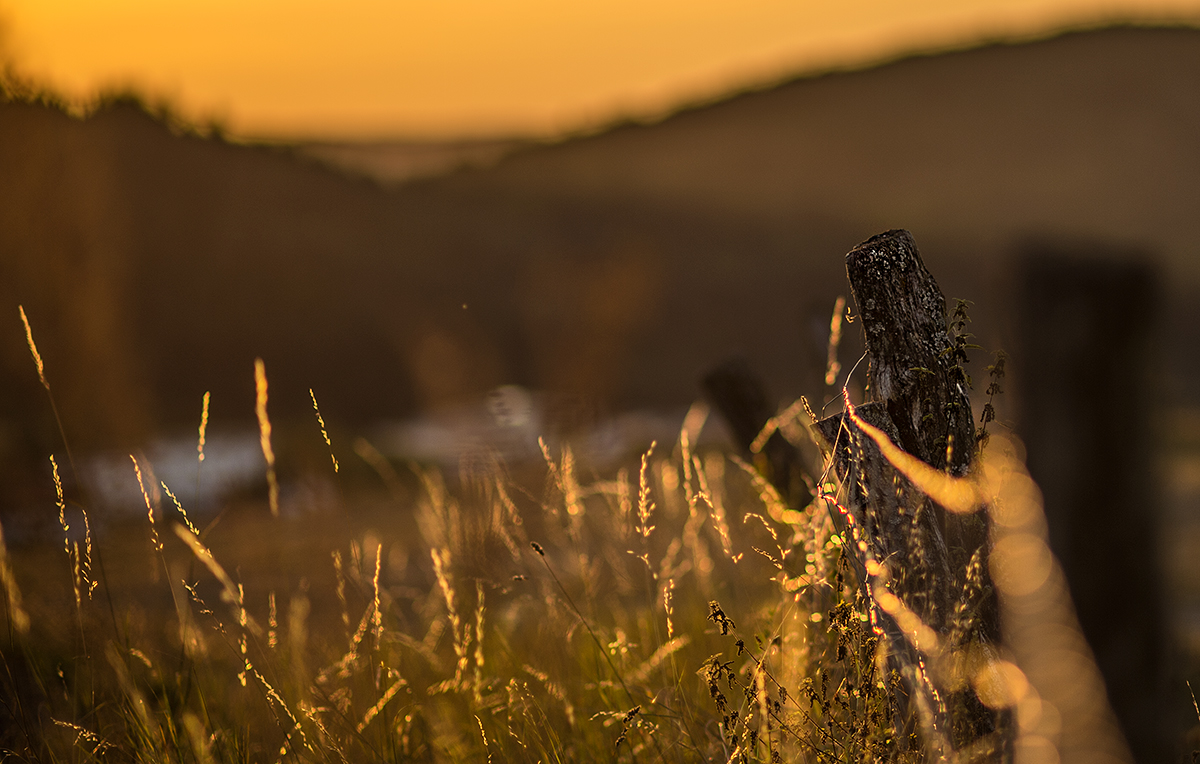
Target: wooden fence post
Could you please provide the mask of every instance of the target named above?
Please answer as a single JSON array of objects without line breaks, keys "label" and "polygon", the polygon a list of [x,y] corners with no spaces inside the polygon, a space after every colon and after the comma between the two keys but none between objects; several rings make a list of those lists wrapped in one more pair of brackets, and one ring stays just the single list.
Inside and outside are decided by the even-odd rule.
[{"label": "wooden fence post", "polygon": [[811,499],[803,482],[800,452],[780,432],[774,431],[756,454],[753,444],[769,421],[777,412],[769,402],[764,382],[755,374],[744,359],[733,358],[711,369],[702,380],[702,386],[706,397],[727,422],[742,457],[749,460],[791,506],[803,506]]},{"label": "wooden fence post", "polygon": [[[994,652],[999,643],[999,612],[987,565],[987,512],[952,514],[928,498],[897,471],[848,412],[817,422],[843,487],[834,517],[854,556],[860,579],[874,596],[883,581],[900,602],[877,610],[878,626],[889,642],[889,662],[903,677],[907,706],[919,718],[925,743],[935,757],[971,750],[971,759],[983,751],[987,761],[1011,761],[1013,744],[1012,714],[984,707],[971,688],[943,686],[928,664],[911,616],[932,631],[942,653]],[[976,453],[976,433],[964,374],[959,364],[961,347],[948,332],[945,299],[933,277],[924,266],[910,232],[895,229],[868,239],[847,253],[847,271],[864,334],[868,360],[866,401],[856,408],[856,418],[887,434],[894,444],[934,468],[959,478],[968,474]]]},{"label": "wooden fence post", "polygon": [[1044,494],[1051,546],[1063,566],[1081,626],[1104,677],[1110,701],[1138,761],[1167,761],[1172,755],[1173,719],[1166,689],[1166,629],[1158,546],[1160,504],[1154,472],[1155,448],[1161,448],[1152,425],[1156,395],[1153,345],[1162,290],[1156,269],[1136,253],[1094,247],[1074,249],[1047,245],[1030,249],[1020,272],[1022,317],[1017,370],[1021,396],[1021,427],[1028,450],[1029,470]]}]

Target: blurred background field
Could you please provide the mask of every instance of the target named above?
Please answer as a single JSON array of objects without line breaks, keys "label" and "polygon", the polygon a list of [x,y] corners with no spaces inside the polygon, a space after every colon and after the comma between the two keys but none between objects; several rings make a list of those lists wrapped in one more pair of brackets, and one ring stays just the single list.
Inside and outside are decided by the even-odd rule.
[{"label": "blurred background field", "polygon": [[[53,538],[57,523],[48,454],[65,463],[64,442],[33,368],[16,305],[28,311],[78,469],[66,488],[113,536],[146,513],[127,454],[145,459],[204,523],[228,506],[251,528],[266,491],[254,411],[253,359],[265,360],[287,521],[368,530],[406,521],[422,492],[407,463],[458,473],[461,455],[495,450],[519,470],[544,464],[536,437],[571,446],[597,479],[635,463],[651,440],[673,444],[706,372],[739,357],[763,378],[772,405],[823,397],[833,301],[847,292],[842,255],[857,242],[888,228],[910,228],[947,296],[972,299],[976,380],[999,348],[1011,358],[999,418],[1026,442],[1031,472],[1045,492],[1052,538],[1112,692],[1158,697],[1159,708],[1188,711],[1185,678],[1200,685],[1200,80],[1200,5],[1142,4],[874,5],[857,15],[768,4],[735,12],[715,4],[685,10],[582,6],[574,16],[525,2],[507,20],[465,3],[458,18],[369,3],[325,23],[318,3],[285,16],[275,7],[165,11],[129,2],[105,11],[65,2],[0,4],[0,52],[7,64],[0,114],[0,309],[12,314],[0,351],[0,516],[15,559]],[[211,391],[208,457],[197,482],[195,439],[202,395]],[[309,393],[315,392],[345,474],[333,478]],[[847,370],[862,352],[856,326],[849,323],[839,359]],[[730,448],[729,434],[714,413],[703,447]],[[359,505],[376,507],[360,527],[346,517]]]}]

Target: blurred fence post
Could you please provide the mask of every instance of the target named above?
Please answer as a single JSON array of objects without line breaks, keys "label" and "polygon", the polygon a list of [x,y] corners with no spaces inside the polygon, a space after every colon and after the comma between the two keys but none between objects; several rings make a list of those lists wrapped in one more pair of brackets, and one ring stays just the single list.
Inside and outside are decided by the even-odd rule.
[{"label": "blurred fence post", "polygon": [[1159,292],[1155,271],[1140,258],[1124,253],[1042,246],[1028,248],[1020,276],[1020,343],[1015,363],[1021,406],[1020,428],[1027,447],[1029,471],[1043,492],[1052,550],[1061,561],[1084,635],[1092,649],[1107,686],[1109,700],[1138,761],[1167,761],[1172,754],[1166,723],[1173,717],[1161,699],[1165,634],[1156,538],[1158,533],[1157,482],[1152,479],[1154,440],[1150,425],[1154,402],[1153,340]]},{"label": "blurred fence post", "polygon": [[800,452],[777,430],[768,437],[760,451],[755,451],[753,445],[776,412],[769,402],[765,384],[753,371],[744,359],[736,358],[726,361],[710,370],[701,381],[705,396],[726,421],[742,456],[753,464],[790,506],[801,506],[811,499],[803,483]]}]

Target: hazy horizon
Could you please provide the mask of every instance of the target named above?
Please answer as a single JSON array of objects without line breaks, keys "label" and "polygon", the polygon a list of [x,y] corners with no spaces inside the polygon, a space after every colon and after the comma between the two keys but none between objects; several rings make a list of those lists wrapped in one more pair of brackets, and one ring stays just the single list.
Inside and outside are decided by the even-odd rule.
[{"label": "hazy horizon", "polygon": [[246,7],[223,0],[162,5],[144,0],[115,0],[102,6],[77,0],[0,0],[0,61],[76,103],[88,103],[104,92],[133,91],[152,103],[167,102],[191,123],[216,122],[238,139],[297,141],[466,140],[482,138],[545,138],[589,132],[624,120],[655,120],[683,108],[821,71],[865,68],[899,58],[1003,42],[1027,41],[1077,29],[1118,24],[1200,24],[1198,0],[1042,0],[903,3],[875,0],[855,8],[800,6],[776,0],[759,0],[733,8],[717,2],[685,5],[669,0],[653,4],[581,2],[564,9],[546,0],[516,0],[501,7],[460,0],[430,6],[363,0],[340,6],[336,16],[315,0],[298,4],[268,0]]}]

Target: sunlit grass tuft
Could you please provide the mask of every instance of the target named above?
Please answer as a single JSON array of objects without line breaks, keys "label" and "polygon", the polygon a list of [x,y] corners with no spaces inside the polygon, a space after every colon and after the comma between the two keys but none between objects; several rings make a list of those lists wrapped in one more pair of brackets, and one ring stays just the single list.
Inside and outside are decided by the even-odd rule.
[{"label": "sunlit grass tuft", "polygon": [[[541,443],[543,464],[506,466],[496,456],[466,463],[456,481],[427,466],[409,465],[410,481],[364,440],[355,445],[389,490],[352,485],[338,501],[304,517],[280,510],[277,484],[263,503],[226,508],[219,531],[201,530],[142,458],[130,456],[147,514],[137,526],[108,526],[96,539],[112,569],[142,571],[92,599],[92,530],[85,513],[85,545],[72,541],[67,500],[53,459],[53,500],[65,538],[33,567],[14,566],[0,539],[0,568],[8,620],[7,678],[0,677],[0,746],[30,760],[181,762],[370,761],[926,761],[946,734],[932,725],[941,688],[974,693],[988,707],[1014,709],[1019,746],[1052,750],[1067,721],[1103,730],[1102,709],[1065,719],[1099,680],[1064,597],[1062,577],[1045,544],[1045,524],[1036,490],[1007,439],[994,436],[975,473],[960,479],[915,463],[853,414],[849,416],[922,491],[950,505],[960,499],[991,513],[996,535],[990,570],[1012,619],[1029,609],[1070,650],[1071,680],[1053,687],[1033,656],[1039,629],[1017,626],[1005,653],[965,644],[985,562],[974,557],[948,634],[935,632],[890,589],[900,560],[865,557],[859,529],[825,463],[810,465],[814,499],[794,507],[749,464],[723,449],[696,446],[705,411],[695,406],[674,444],[652,445],[609,474],[595,474],[567,444]],[[897,668],[881,613],[897,622],[918,663]],[[270,447],[264,368],[256,363],[263,453]],[[38,596],[23,601],[16,581],[61,575],[64,589],[38,585]],[[788,408],[788,427],[805,433],[802,404]],[[177,511],[162,513],[157,488],[162,487]],[[904,701],[913,686],[929,691]]]},{"label": "sunlit grass tuft", "polygon": [[[370,531],[351,539],[321,531],[342,521],[334,508],[305,532],[308,544],[329,543],[298,575],[256,582],[245,559],[228,568],[165,485],[177,514],[159,516],[144,463],[131,456],[147,513],[153,564],[168,580],[128,592],[152,629],[118,617],[116,633],[87,600],[39,601],[28,618],[43,650],[69,658],[97,689],[47,696],[52,721],[26,718],[55,757],[120,758],[197,762],[263,759],[564,761],[603,758],[685,761],[737,758],[768,762],[806,750],[839,751],[837,725],[849,723],[842,706],[813,706],[804,682],[826,674],[823,702],[844,695],[877,670],[874,644],[862,628],[831,641],[828,623],[862,623],[826,615],[831,607],[862,607],[818,506],[788,510],[792,524],[761,504],[758,486],[719,451],[695,452],[686,435],[673,453],[658,457],[653,447],[615,475],[586,481],[569,446],[547,461],[545,491],[539,496],[497,464],[452,490],[437,472],[418,470],[422,493],[411,507],[419,530],[415,538]],[[56,622],[62,609],[81,609],[88,639],[73,642],[36,626]],[[296,530],[279,517],[277,535],[257,538],[258,554],[266,558]],[[708,689],[715,665],[737,693],[719,701]],[[243,516],[223,520],[225,543],[242,535]],[[709,619],[714,601],[729,603],[720,624]],[[174,609],[153,604],[178,591]],[[197,578],[185,579],[189,559],[199,563]],[[9,595],[9,617],[15,621],[19,599]],[[896,746],[883,725],[878,745]],[[836,645],[853,645],[855,665]]]},{"label": "sunlit grass tuft", "polygon": [[268,502],[272,516],[279,517],[279,488],[275,465],[275,457],[272,441],[272,426],[267,412],[268,394],[268,384],[263,359],[255,359],[256,412],[260,434],[260,444],[267,467],[267,477],[269,496]]}]

